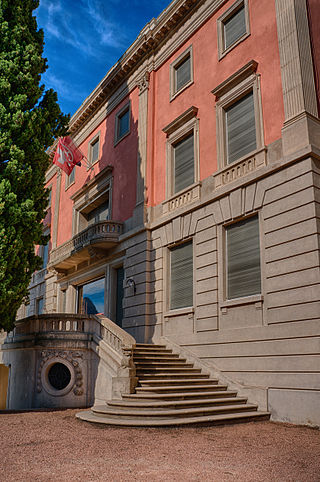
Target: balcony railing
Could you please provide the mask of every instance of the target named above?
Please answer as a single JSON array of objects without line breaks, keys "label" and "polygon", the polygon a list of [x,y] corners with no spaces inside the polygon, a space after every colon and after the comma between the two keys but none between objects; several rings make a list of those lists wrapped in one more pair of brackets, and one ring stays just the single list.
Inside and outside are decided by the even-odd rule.
[{"label": "balcony railing", "polygon": [[94,256],[99,256],[115,245],[119,242],[119,237],[122,232],[122,223],[119,223],[111,221],[102,221],[90,226],[76,235],[68,241],[51,251],[48,266],[48,268],[53,268],[57,270],[66,271],[69,269]]}]

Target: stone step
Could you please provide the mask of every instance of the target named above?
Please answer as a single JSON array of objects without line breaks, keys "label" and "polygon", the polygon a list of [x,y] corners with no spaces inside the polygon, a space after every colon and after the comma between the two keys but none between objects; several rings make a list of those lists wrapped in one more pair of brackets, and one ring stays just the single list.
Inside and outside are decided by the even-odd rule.
[{"label": "stone step", "polygon": [[[167,345],[144,343],[136,343],[134,350],[142,348],[151,349],[156,349],[160,348],[168,350],[166,346]],[[169,351],[171,351],[170,349]]]},{"label": "stone step", "polygon": [[211,415],[207,415],[199,417],[186,417],[166,419],[124,419],[98,416],[90,411],[84,411],[76,414],[76,417],[84,421],[109,425],[128,426],[140,427],[165,426],[193,425],[198,424],[222,424],[255,421],[268,420],[270,416],[270,412],[264,412],[252,411],[236,413],[228,413]]},{"label": "stone step", "polygon": [[[136,392],[139,393],[144,392],[167,393],[190,391],[196,392],[210,390],[212,389],[212,385],[208,384],[206,385],[189,385],[169,386],[169,385],[157,387],[136,387]],[[227,390],[227,385],[214,385],[216,390]]]},{"label": "stone step", "polygon": [[212,386],[211,391],[207,391],[203,392],[199,391],[195,392],[189,392],[165,393],[145,393],[123,394],[122,396],[123,400],[132,400],[167,401],[175,401],[194,400],[196,399],[200,401],[212,398],[231,397],[237,397],[237,391],[221,390],[219,385],[217,390]]},{"label": "stone step", "polygon": [[[139,385],[143,387],[146,386],[157,386],[168,385],[173,386],[199,385],[197,384],[203,385],[204,381],[205,380],[201,378],[197,379],[196,378],[186,379],[184,378],[172,380],[174,379],[158,379],[160,380],[143,379],[139,378]],[[214,379],[205,379],[206,386],[207,385],[214,385],[218,384],[218,380]]]},{"label": "stone step", "polygon": [[187,408],[183,407],[179,409],[157,408],[148,409],[122,407],[102,406],[97,406],[92,408],[92,412],[96,415],[102,417],[106,416],[110,417],[143,418],[164,418],[196,416],[201,416],[215,414],[248,411],[257,411],[257,406],[253,404],[234,404],[232,405],[227,405],[203,407]]},{"label": "stone step", "polygon": [[180,372],[193,373],[201,373],[201,369],[196,369],[191,366],[181,365],[182,366],[177,365],[167,366],[160,366],[156,364],[152,365],[144,366],[140,365],[136,365],[136,370],[142,374],[143,373],[154,372],[160,372],[162,371],[168,373]]},{"label": "stone step", "polygon": [[201,374],[187,373],[168,373],[158,372],[156,373],[147,374],[143,375],[139,375],[139,380],[145,381],[148,380],[160,380],[164,379],[168,380],[172,379],[173,380],[181,378],[186,379],[209,379],[210,377],[209,375],[200,373]]},{"label": "stone step", "polygon": [[[179,368],[183,367],[188,368],[193,368],[194,366],[193,364],[184,362],[183,360],[162,361],[150,360],[147,361],[145,360],[141,361],[134,361],[136,366],[140,368],[140,369],[144,369],[150,367],[169,367],[167,368],[175,367]],[[200,369],[197,370],[201,371]]]},{"label": "stone step", "polygon": [[169,354],[161,354],[157,355],[134,355],[133,358],[136,363],[145,361],[146,362],[150,361],[155,362],[175,362],[173,361],[178,362],[185,363],[186,359],[181,358],[177,355]]},{"label": "stone step", "polygon": [[111,406],[123,408],[124,407],[133,408],[131,407],[140,408],[148,408],[152,407],[157,408],[172,408],[177,409],[185,407],[197,407],[211,405],[243,404],[247,403],[247,398],[243,397],[234,397],[226,397],[203,399],[188,400],[154,401],[155,400],[149,401],[139,399],[135,400],[114,400],[108,401],[108,405]]}]

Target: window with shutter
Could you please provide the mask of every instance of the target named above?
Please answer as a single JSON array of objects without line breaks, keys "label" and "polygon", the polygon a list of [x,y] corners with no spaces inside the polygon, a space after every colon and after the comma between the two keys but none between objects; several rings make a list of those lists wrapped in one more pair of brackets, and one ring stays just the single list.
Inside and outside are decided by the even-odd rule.
[{"label": "window with shutter", "polygon": [[193,252],[192,241],[191,241],[175,247],[170,250],[170,310],[193,306]]},{"label": "window with shutter", "polygon": [[259,221],[257,216],[255,216],[231,225],[226,228],[227,275],[227,298],[232,299],[261,293],[261,279],[260,256],[259,227]]},{"label": "window with shutter", "polygon": [[178,192],[192,184],[194,181],[194,137],[193,132],[188,136],[173,146],[174,152],[174,193]]},{"label": "window with shutter", "polygon": [[67,190],[71,185],[75,183],[75,173],[76,169],[75,166],[69,176],[66,174],[65,186],[65,190]]},{"label": "window with shutter", "polygon": [[234,162],[249,153],[255,150],[257,146],[256,139],[256,128],[253,93],[252,91],[225,110],[227,145],[227,160],[228,164]]},{"label": "window with shutter", "polygon": [[250,35],[249,14],[248,0],[237,0],[219,17],[217,22],[218,40],[218,51],[220,59],[242,41]]},{"label": "window with shutter", "polygon": [[90,160],[91,164],[93,164],[98,161],[99,157],[99,138],[98,136],[91,144],[91,151]]},{"label": "window with shutter", "polygon": [[188,55],[181,63],[177,65],[175,69],[176,79],[176,91],[178,91],[184,86],[191,80],[191,64],[190,55]]},{"label": "window with shutter", "polygon": [[192,84],[193,80],[193,53],[192,46],[191,46],[181,54],[170,66],[170,100],[173,100],[175,96],[187,87]]},{"label": "window with shutter", "polygon": [[246,28],[245,9],[243,3],[242,6],[230,17],[224,22],[224,48],[227,49],[243,36],[246,32]]}]

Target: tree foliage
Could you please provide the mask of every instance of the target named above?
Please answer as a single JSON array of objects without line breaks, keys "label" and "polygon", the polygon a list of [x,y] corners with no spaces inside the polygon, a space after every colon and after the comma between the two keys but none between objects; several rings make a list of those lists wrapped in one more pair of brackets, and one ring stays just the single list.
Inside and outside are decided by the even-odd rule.
[{"label": "tree foliage", "polygon": [[28,293],[27,288],[33,272],[40,267],[40,258],[35,255],[35,246],[47,243],[43,236],[42,222],[48,201],[48,193],[44,186],[45,174],[50,162],[46,150],[53,142],[56,137],[65,135],[69,116],[62,115],[57,100],[57,94],[51,89],[46,91],[41,82],[41,75],[47,70],[47,60],[42,56],[44,47],[43,31],[38,28],[33,12],[39,6],[39,0],[0,0],[0,225],[0,328],[7,330],[12,329],[17,310]]}]

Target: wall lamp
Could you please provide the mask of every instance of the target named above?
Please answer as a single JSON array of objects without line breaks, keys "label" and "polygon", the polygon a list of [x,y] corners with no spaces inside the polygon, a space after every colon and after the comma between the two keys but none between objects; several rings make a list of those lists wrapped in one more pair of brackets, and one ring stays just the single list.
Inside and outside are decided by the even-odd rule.
[{"label": "wall lamp", "polygon": [[126,281],[127,286],[130,286],[128,287],[133,288],[133,292],[135,295],[136,291],[136,286],[135,282],[132,278],[128,278]]}]

